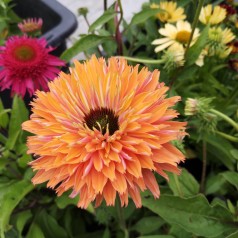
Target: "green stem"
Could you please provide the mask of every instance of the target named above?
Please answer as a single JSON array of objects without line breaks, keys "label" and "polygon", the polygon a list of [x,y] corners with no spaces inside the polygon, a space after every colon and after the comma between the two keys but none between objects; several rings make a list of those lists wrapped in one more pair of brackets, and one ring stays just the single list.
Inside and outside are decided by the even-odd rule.
[{"label": "green stem", "polygon": [[107,0],[104,0],[104,11],[108,10],[107,9]]},{"label": "green stem", "polygon": [[123,237],[125,238],[129,238],[129,235],[128,230],[127,230],[125,221],[123,208],[121,207],[119,198],[117,198],[116,201],[116,207],[118,216],[118,220],[120,227],[123,231],[125,236]]},{"label": "green stem", "polygon": [[219,131],[215,131],[216,133],[224,138],[233,142],[238,142],[238,138],[224,133]]},{"label": "green stem", "polygon": [[237,123],[229,117],[221,112],[214,109],[212,109],[209,111],[216,115],[220,117],[226,121],[231,125],[238,131],[238,123]]},{"label": "green stem", "polygon": [[116,19],[116,28],[115,37],[117,44],[118,48],[117,51],[118,55],[123,55],[123,51],[122,38],[122,33],[120,31],[120,24],[122,23],[123,17],[123,10],[121,2],[121,0],[117,0],[115,7],[115,8],[116,13],[117,11],[118,6],[120,10],[120,17],[118,23],[117,20],[117,15],[115,19]]},{"label": "green stem", "polygon": [[131,57],[125,56],[121,57],[128,60],[128,61],[141,63],[150,64],[160,64],[164,62],[164,61],[160,59],[161,60],[156,60],[144,59]]},{"label": "green stem", "polygon": [[194,19],[192,25],[192,30],[187,46],[185,52],[185,57],[187,53],[193,38],[194,33],[198,22],[200,13],[205,0],[199,0],[198,6],[196,11]]},{"label": "green stem", "polygon": [[200,192],[203,193],[204,193],[205,187],[206,170],[207,164],[207,145],[205,140],[203,140],[203,146],[202,150],[203,154],[202,163],[202,173],[200,187]]}]

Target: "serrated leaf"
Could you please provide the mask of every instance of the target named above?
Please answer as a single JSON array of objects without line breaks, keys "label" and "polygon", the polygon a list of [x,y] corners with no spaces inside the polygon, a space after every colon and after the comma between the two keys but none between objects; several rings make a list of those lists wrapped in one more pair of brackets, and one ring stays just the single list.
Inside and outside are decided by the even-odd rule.
[{"label": "serrated leaf", "polygon": [[8,187],[4,192],[4,194],[0,199],[0,230],[1,238],[5,237],[4,236],[4,232],[9,222],[10,217],[12,212],[17,205],[33,188],[33,186],[31,182],[27,180],[23,180],[14,183],[9,186]]},{"label": "serrated leaf", "polygon": [[230,223],[233,223],[233,216],[228,210],[223,207],[218,205],[212,206],[208,203],[207,199],[202,195],[198,195],[187,199],[169,195],[161,195],[160,199],[156,200],[151,197],[143,197],[143,206],[147,207],[152,211],[160,216],[170,224],[177,224],[187,231],[199,236],[210,237],[215,237],[224,233],[228,232],[232,233],[235,229],[235,225],[231,225]]},{"label": "serrated leaf", "polygon": [[117,13],[114,10],[110,9],[106,11],[99,17],[98,19],[91,24],[88,30],[89,32],[93,32],[96,28],[103,25],[109,21],[114,18]]},{"label": "serrated leaf", "polygon": [[228,172],[220,173],[221,177],[222,176],[231,184],[236,187],[237,191],[238,189],[238,174],[237,172],[227,171]]},{"label": "serrated leaf", "polygon": [[104,42],[114,40],[110,37],[100,36],[94,34],[90,34],[81,38],[76,42],[75,42],[73,46],[62,53],[61,58],[62,59],[68,62],[75,56],[81,52],[86,51],[103,43]]},{"label": "serrated leaf", "polygon": [[158,8],[159,9],[153,9],[149,8],[147,9],[143,9],[141,12],[134,14],[130,23],[130,26],[139,24],[144,22],[149,18],[156,15],[157,14],[161,12],[163,12],[163,10],[162,10]]},{"label": "serrated leaf", "polygon": [[176,196],[185,197],[192,196],[198,194],[199,190],[199,185],[197,181],[186,169],[182,169],[182,171],[180,175],[177,175],[169,173],[169,180],[168,184],[171,189]]},{"label": "serrated leaf", "polygon": [[20,97],[16,96],[14,96],[13,102],[10,119],[9,125],[8,138],[6,145],[6,148],[11,149],[13,149],[18,139],[22,132],[21,125],[22,123],[28,119],[29,115],[29,113],[24,103]]},{"label": "serrated leaf", "polygon": [[189,48],[187,53],[186,56],[186,65],[189,66],[194,64],[198,58],[200,54],[204,48],[207,42],[209,26],[208,24],[203,30],[201,34],[198,38],[195,44]]},{"label": "serrated leaf", "polygon": [[148,217],[144,217],[137,222],[136,224],[131,227],[131,230],[134,230],[138,232],[143,235],[151,233],[159,229],[165,222],[160,218],[156,216],[152,216]]}]

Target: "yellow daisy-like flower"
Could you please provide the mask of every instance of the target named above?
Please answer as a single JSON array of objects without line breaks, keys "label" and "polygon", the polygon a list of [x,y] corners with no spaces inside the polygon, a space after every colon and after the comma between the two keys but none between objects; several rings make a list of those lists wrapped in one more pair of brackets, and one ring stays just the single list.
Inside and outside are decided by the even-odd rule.
[{"label": "yellow daisy-like flower", "polygon": [[222,22],[225,18],[227,14],[226,10],[223,8],[219,6],[215,6],[214,9],[211,4],[206,5],[208,6],[203,7],[200,14],[199,19],[203,24],[209,24],[214,25]]},{"label": "yellow daisy-like flower", "polygon": [[213,27],[209,29],[208,40],[208,44],[207,46],[208,50],[208,54],[211,56],[216,55],[221,58],[224,58],[228,56],[232,50],[232,46],[228,46],[228,45],[231,41],[235,39],[235,36],[229,28],[222,29],[221,27]]},{"label": "yellow daisy-like flower", "polygon": [[[159,32],[162,35],[166,37],[158,39],[157,39],[152,42],[153,45],[159,45],[155,48],[155,52],[158,52],[172,46],[176,46],[180,45],[184,47],[186,46],[190,38],[190,37],[192,30],[190,23],[186,21],[178,21],[175,26],[169,23],[165,24],[165,27],[160,29]],[[199,35],[199,31],[196,27],[190,47],[191,46],[195,43]]]},{"label": "yellow daisy-like flower", "polygon": [[186,17],[186,15],[184,15],[184,9],[181,7],[177,7],[177,3],[175,2],[162,1],[159,5],[154,3],[153,4],[152,3],[150,7],[155,9],[158,8],[162,10],[164,10],[155,16],[162,22],[176,22],[179,20],[184,20]]},{"label": "yellow daisy-like flower", "polygon": [[184,59],[184,55],[185,51],[183,47],[184,46],[178,45],[173,45],[165,51],[163,56],[162,57],[162,58],[164,62],[164,66],[165,70],[170,71],[175,69],[184,65],[185,60]]}]

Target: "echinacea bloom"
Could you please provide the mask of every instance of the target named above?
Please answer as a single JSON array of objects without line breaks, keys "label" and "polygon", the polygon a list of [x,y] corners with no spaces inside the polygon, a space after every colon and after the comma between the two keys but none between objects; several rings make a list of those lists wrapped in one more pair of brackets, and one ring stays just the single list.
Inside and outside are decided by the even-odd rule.
[{"label": "echinacea bloom", "polygon": [[183,46],[179,45],[172,45],[169,49],[165,51],[162,57],[162,59],[164,63],[164,69],[168,71],[168,72],[184,65],[185,60],[184,57],[185,50],[184,50]]},{"label": "echinacea bloom", "polygon": [[218,57],[223,58],[227,57],[231,52],[233,47],[228,45],[231,41],[235,39],[235,36],[229,28],[222,29],[221,27],[212,27],[209,29],[208,36],[207,47],[208,55],[213,56],[213,55],[217,55]]},{"label": "echinacea bloom", "polygon": [[231,16],[236,14],[237,12],[235,8],[229,4],[223,3],[224,4],[220,4],[220,8],[221,7],[225,9],[228,16]]},{"label": "echinacea bloom", "polygon": [[126,59],[111,57],[107,64],[103,58],[97,59],[94,55],[90,60],[82,64],[76,61],[75,68],[70,68],[70,74],[61,73],[58,78],[49,83],[50,92],[43,92],[37,91],[33,104],[33,113],[30,120],[23,123],[23,129],[31,132],[36,135],[28,137],[28,153],[36,154],[40,157],[30,163],[33,169],[38,171],[32,180],[35,185],[47,181],[47,187],[55,188],[59,196],[67,190],[72,190],[71,198],[79,194],[78,207],[86,208],[90,202],[96,200],[96,207],[105,199],[107,205],[114,205],[117,193],[121,202],[121,206],[127,206],[129,195],[137,207],[141,206],[140,190],[149,189],[156,199],[160,194],[159,187],[155,178],[154,171],[167,179],[166,170],[179,175],[178,163],[184,160],[183,154],[170,143],[174,140],[184,131],[185,122],[171,121],[179,114],[172,108],[181,98],[177,96],[165,99],[165,93],[169,88],[158,82],[159,74],[158,70],[150,72],[144,67],[139,72],[139,65],[134,67],[127,65]]},{"label": "echinacea bloom", "polygon": [[27,91],[31,97],[37,89],[49,90],[47,84],[49,80],[52,80],[56,77],[60,70],[57,66],[62,66],[66,64],[57,57],[49,54],[53,49],[52,47],[47,47],[47,43],[45,39],[31,38],[27,36],[13,36],[7,40],[5,46],[0,47],[0,91],[11,88],[11,95],[17,94],[24,97]]},{"label": "echinacea bloom", "polygon": [[186,17],[186,15],[184,15],[184,9],[181,7],[177,7],[177,3],[176,2],[162,1],[161,1],[159,5],[154,3],[150,5],[150,8],[155,9],[159,8],[160,9],[164,11],[157,13],[156,16],[161,22],[168,22],[173,23],[171,22],[176,22],[179,20],[184,20]]},{"label": "echinacea bloom", "polygon": [[32,33],[36,32],[41,31],[42,26],[43,24],[43,20],[40,18],[36,19],[38,18],[31,18],[27,19],[23,20],[24,21],[18,24],[19,29],[24,33]]},{"label": "echinacea bloom", "polygon": [[208,6],[202,7],[202,8],[201,12],[199,16],[199,20],[204,24],[209,24],[213,25],[221,23],[226,17],[227,12],[225,11],[227,10],[219,6],[215,6],[214,9],[211,4],[206,5]]},{"label": "echinacea bloom", "polygon": [[237,72],[238,72],[238,59],[230,59],[229,61],[229,65],[231,69]]},{"label": "echinacea bloom", "polygon": [[231,53],[233,54],[237,54],[238,52],[238,41],[233,41],[235,42],[232,42],[228,44],[229,46],[230,48],[231,46]]},{"label": "echinacea bloom", "polygon": [[[177,21],[176,26],[169,23],[165,24],[165,27],[159,29],[159,33],[163,36],[165,36],[165,37],[158,39],[155,40],[151,43],[154,45],[159,45],[155,48],[155,52],[158,52],[164,50],[164,49],[172,46],[179,47],[179,45],[183,46],[184,48],[188,44],[192,30],[190,23],[186,21]],[[192,40],[190,46],[192,46],[196,41],[199,35],[199,30],[197,27],[194,32]]]}]

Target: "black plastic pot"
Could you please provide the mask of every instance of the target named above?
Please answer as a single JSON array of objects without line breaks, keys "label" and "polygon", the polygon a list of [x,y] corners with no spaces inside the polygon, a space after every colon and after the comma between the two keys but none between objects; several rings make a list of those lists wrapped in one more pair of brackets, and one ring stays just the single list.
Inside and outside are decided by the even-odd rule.
[{"label": "black plastic pot", "polygon": [[66,48],[66,38],[72,34],[77,27],[77,21],[75,15],[61,4],[55,0],[13,0],[14,6],[13,11],[20,17],[24,19],[29,18],[39,17],[43,19],[42,37],[43,37],[47,40],[48,44],[52,46],[57,48],[54,54],[59,56]]}]

